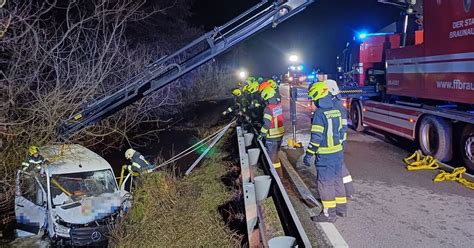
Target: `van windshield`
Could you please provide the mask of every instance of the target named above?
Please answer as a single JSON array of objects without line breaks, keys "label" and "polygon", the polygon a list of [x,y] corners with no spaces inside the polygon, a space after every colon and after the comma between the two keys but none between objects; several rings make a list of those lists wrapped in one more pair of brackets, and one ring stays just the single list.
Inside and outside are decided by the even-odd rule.
[{"label": "van windshield", "polygon": [[106,193],[112,193],[118,190],[116,184],[114,175],[111,170],[106,169],[106,170],[66,174],[52,175],[50,179],[52,201],[54,206],[71,203],[87,197],[96,196]]}]

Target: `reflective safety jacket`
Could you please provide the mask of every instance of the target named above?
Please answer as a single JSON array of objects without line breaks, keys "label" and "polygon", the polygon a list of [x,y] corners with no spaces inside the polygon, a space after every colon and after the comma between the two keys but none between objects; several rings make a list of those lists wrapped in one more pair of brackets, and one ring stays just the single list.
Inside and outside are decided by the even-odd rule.
[{"label": "reflective safety jacket", "polygon": [[22,168],[24,171],[34,169],[40,170],[42,165],[45,163],[46,163],[46,161],[43,156],[42,156],[38,154],[35,158],[35,156],[27,156],[27,157],[22,163]]},{"label": "reflective safety jacket", "polygon": [[307,151],[310,154],[331,154],[341,152],[343,149],[342,145],[347,127],[347,118],[334,106],[333,101],[330,95],[318,100],[318,109],[314,112],[311,130],[311,139]]},{"label": "reflective safety jacket", "polygon": [[150,168],[150,163],[145,159],[143,155],[142,156],[139,152],[135,152],[131,159],[132,164],[129,166],[129,170],[131,170],[134,172],[141,172],[146,169]]},{"label": "reflective safety jacket", "polygon": [[264,110],[263,121],[263,125],[260,131],[262,135],[268,139],[275,138],[281,138],[284,134],[284,126],[283,122],[284,122],[283,108],[281,103],[276,100],[276,98],[271,98],[268,103]]}]

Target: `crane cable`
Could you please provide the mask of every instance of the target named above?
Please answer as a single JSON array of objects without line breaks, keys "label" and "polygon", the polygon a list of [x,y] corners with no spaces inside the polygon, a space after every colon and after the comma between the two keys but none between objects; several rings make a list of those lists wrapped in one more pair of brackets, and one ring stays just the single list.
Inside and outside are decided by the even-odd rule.
[{"label": "crane cable", "polygon": [[194,152],[202,147],[210,141],[210,140],[226,130],[227,128],[236,122],[235,117],[231,122],[220,129],[216,132],[206,137],[195,144],[189,147],[178,154],[158,165],[152,170],[154,170],[158,169],[166,165],[173,163],[178,160]]},{"label": "crane cable", "polygon": [[[225,132],[228,128],[228,127],[232,125],[236,122],[236,118],[234,118],[229,124],[225,125],[225,126],[214,133],[206,137],[195,144],[191,146],[164,162],[149,170],[147,170],[147,173],[155,171],[160,168],[164,166],[168,165],[192,153],[200,148],[209,142],[212,138],[216,137],[223,132]],[[125,170],[128,170],[129,174],[133,176],[138,176],[139,174],[130,170],[128,165],[123,165],[122,167],[121,174],[119,178],[119,187],[122,187],[123,182],[125,178]]]}]

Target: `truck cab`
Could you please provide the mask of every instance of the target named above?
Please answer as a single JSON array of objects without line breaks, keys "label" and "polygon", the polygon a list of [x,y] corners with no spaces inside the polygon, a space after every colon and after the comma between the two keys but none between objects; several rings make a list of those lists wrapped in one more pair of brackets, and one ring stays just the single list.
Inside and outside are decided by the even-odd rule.
[{"label": "truck cab", "polygon": [[41,172],[18,171],[16,180],[15,212],[17,223],[16,233],[19,237],[46,234],[53,244],[78,246],[102,244],[107,242],[108,225],[113,223],[117,217],[127,211],[131,203],[131,196],[129,192],[119,188],[111,166],[106,160],[90,150],[80,145],[55,145],[42,148],[42,154],[48,162],[43,167]]}]

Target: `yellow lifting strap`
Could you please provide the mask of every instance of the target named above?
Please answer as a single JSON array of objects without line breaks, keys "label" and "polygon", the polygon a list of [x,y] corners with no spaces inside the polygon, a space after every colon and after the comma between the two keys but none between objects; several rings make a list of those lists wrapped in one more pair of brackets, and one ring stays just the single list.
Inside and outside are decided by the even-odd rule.
[{"label": "yellow lifting strap", "polygon": [[474,182],[470,182],[463,178],[463,174],[467,171],[465,167],[458,167],[460,168],[455,168],[452,173],[446,172],[443,170],[432,180],[435,182],[439,182],[447,180],[454,181],[456,181],[460,183],[466,187],[470,189],[474,189]]},{"label": "yellow lifting strap", "polygon": [[423,159],[421,152],[418,150],[410,156],[406,158],[403,159],[404,161],[407,165],[407,169],[410,170],[434,170],[439,168],[439,165],[437,160],[431,156],[425,156]]},{"label": "yellow lifting strap", "polygon": [[[422,169],[433,170],[437,169],[440,167],[439,163],[436,159],[431,156],[426,156],[423,158],[422,152],[418,150],[410,156],[402,160],[407,164],[407,170],[424,170]],[[474,182],[470,182],[463,177],[463,175],[466,171],[466,167],[460,167],[454,169],[452,173],[447,172],[441,169],[440,172],[433,180],[435,182],[439,182],[448,180],[452,181],[456,181],[460,183],[466,187],[470,189],[474,189]]]}]

